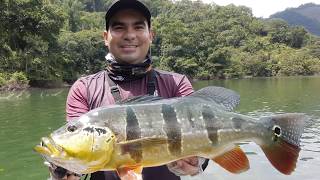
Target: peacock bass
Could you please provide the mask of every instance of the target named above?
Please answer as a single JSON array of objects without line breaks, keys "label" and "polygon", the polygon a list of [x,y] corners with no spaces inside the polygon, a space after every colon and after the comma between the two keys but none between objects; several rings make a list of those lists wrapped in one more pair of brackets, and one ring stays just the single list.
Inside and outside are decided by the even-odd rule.
[{"label": "peacock bass", "polygon": [[206,87],[189,96],[169,99],[161,99],[160,97],[146,96],[135,97],[120,104],[95,109],[83,115],[79,119],[71,121],[54,132],[48,137],[44,137],[39,145],[33,148],[43,156],[45,160],[79,174],[85,174],[100,171],[131,169],[141,173],[142,167],[160,166],[179,159],[192,156],[198,156],[210,159],[232,173],[239,173],[249,169],[248,159],[243,151],[235,144],[245,141],[252,141],[259,145],[273,166],[283,174],[290,174],[295,168],[300,149],[300,140],[306,119],[305,115],[297,113],[282,114],[258,119],[232,112],[239,102],[240,96],[233,91],[222,87]]}]

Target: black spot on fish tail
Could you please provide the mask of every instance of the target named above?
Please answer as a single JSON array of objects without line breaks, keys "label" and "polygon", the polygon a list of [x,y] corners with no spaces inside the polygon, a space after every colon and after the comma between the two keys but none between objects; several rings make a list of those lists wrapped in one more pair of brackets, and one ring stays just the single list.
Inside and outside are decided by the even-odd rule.
[{"label": "black spot on fish tail", "polygon": [[232,124],[234,129],[241,129],[242,125],[243,119],[242,119],[239,117],[233,117],[232,120]]},{"label": "black spot on fish tail", "polygon": [[274,135],[273,140],[274,142],[278,141],[278,139],[281,135],[281,128],[278,126],[274,126],[273,129]]},{"label": "black spot on fish tail", "polygon": [[190,109],[190,107],[186,107],[187,118],[192,128],[196,127],[195,126],[195,124],[193,118],[194,118]]},{"label": "black spot on fish tail", "polygon": [[86,132],[93,133],[94,132],[94,128],[92,127],[87,127],[82,130],[84,131],[88,131]]},{"label": "black spot on fish tail", "polygon": [[218,129],[220,128],[218,122],[217,118],[216,118],[214,113],[211,109],[210,107],[205,105],[205,106],[202,107],[202,116],[205,123],[205,126],[207,131],[208,137],[212,144],[214,144],[218,143]]},{"label": "black spot on fish tail", "polygon": [[[126,140],[132,140],[141,138],[141,129],[140,129],[138,120],[132,108],[131,107],[127,107],[126,110],[126,115],[127,113],[126,120]],[[132,159],[134,159],[137,163],[141,162],[142,158],[142,147],[141,143],[137,143],[139,144],[135,144],[136,148],[131,148],[133,149],[129,151],[129,153]]]},{"label": "black spot on fish tail", "polygon": [[182,132],[181,128],[181,124],[178,122],[177,118],[176,113],[173,107],[169,105],[163,104],[162,107],[162,113],[164,120],[165,123],[163,128],[168,138],[168,148],[170,153],[174,155],[177,155],[181,154],[181,149],[182,145],[181,140],[182,142],[181,136]]},{"label": "black spot on fish tail", "polygon": [[279,127],[274,127],[274,131],[275,135],[280,136],[281,134],[281,128]]},{"label": "black spot on fish tail", "polygon": [[95,128],[95,129],[98,133],[100,137],[100,134],[106,134],[107,131],[105,129],[99,128]]}]

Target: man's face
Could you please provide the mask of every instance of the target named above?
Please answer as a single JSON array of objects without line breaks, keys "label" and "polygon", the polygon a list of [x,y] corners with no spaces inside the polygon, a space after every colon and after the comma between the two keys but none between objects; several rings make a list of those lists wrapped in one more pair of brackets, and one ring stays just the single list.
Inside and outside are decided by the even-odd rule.
[{"label": "man's face", "polygon": [[104,37],[106,46],[108,46],[109,51],[115,58],[120,63],[135,64],[142,63],[145,59],[152,41],[152,34],[148,26],[146,18],[139,12],[135,10],[131,9],[125,9],[118,12],[111,18],[108,31],[104,31]]}]

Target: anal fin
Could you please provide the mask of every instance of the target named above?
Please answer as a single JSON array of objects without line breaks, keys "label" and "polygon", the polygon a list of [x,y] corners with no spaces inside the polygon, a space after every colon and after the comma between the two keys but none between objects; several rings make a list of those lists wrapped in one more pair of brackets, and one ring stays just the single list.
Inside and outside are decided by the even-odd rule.
[{"label": "anal fin", "polygon": [[245,171],[249,169],[249,161],[247,157],[244,152],[239,148],[241,147],[235,147],[235,148],[223,154],[212,159],[214,161],[222,167],[228,171],[232,173],[236,173],[237,174]]}]

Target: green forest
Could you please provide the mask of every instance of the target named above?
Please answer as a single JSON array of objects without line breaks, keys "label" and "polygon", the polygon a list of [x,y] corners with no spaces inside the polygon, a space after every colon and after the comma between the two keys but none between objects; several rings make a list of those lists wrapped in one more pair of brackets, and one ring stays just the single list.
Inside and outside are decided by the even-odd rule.
[{"label": "green forest", "polygon": [[[320,71],[320,38],[310,34],[301,26],[289,26],[285,21],[278,19],[261,19],[254,17],[250,8],[244,6],[205,4],[200,1],[145,0],[152,13],[152,28],[156,36],[151,48],[154,66],[160,69],[186,74],[190,79],[234,78],[303,75],[317,75]],[[104,18],[105,11],[110,4],[112,0],[0,0],[0,89],[14,89],[27,86],[28,82],[32,86],[44,86],[49,84],[66,82],[71,83],[81,76],[99,71],[105,68],[105,61],[104,57],[107,51],[103,42],[102,33],[105,29]]]}]

